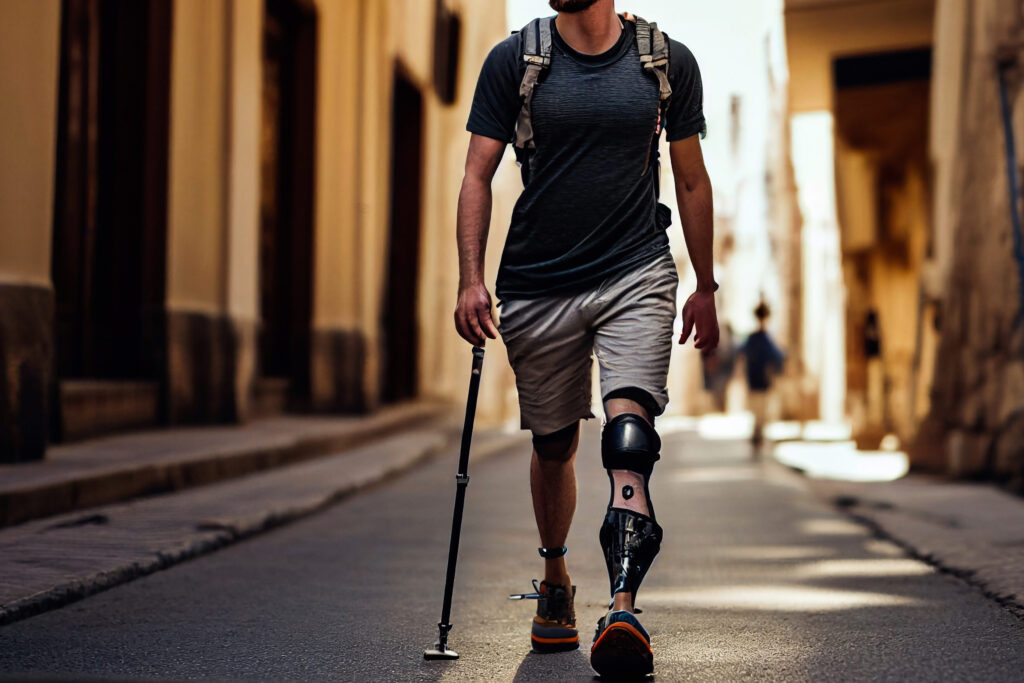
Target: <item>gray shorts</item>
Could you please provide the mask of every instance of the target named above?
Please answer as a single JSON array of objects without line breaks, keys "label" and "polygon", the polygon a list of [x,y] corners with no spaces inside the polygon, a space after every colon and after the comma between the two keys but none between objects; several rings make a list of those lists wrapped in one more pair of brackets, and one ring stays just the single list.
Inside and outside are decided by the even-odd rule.
[{"label": "gray shorts", "polygon": [[591,416],[591,380],[592,354],[596,353],[600,368],[600,381],[602,398],[620,389],[637,388],[647,392],[657,405],[656,415],[662,413],[668,400],[666,383],[672,344],[678,277],[674,260],[669,252],[652,261],[608,279],[596,287],[576,295],[507,300],[501,303],[499,328],[516,378],[521,415],[521,426],[537,435],[552,433]]}]

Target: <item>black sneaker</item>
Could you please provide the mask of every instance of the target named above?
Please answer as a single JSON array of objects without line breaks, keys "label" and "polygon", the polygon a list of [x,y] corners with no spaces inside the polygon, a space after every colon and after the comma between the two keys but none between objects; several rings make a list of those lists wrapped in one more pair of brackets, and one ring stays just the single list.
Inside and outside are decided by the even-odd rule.
[{"label": "black sneaker", "polygon": [[653,672],[653,654],[650,644],[650,636],[633,614],[624,610],[608,612],[605,616],[599,619],[591,652],[591,664],[595,671],[605,680],[629,680],[642,679]]},{"label": "black sneaker", "polygon": [[510,599],[538,599],[537,616],[533,619],[531,633],[531,646],[536,653],[551,653],[579,649],[579,637],[575,622],[574,601],[576,586],[569,587],[534,581],[535,593],[510,595]]}]

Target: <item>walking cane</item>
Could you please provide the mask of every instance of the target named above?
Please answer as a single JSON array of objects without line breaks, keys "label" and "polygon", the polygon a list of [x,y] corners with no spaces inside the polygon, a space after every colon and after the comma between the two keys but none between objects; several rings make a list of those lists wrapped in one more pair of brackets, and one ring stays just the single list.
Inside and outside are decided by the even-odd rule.
[{"label": "walking cane", "polygon": [[460,456],[456,481],[457,485],[444,593],[441,619],[439,623],[439,639],[435,647],[424,651],[424,658],[428,660],[449,660],[458,659],[459,654],[447,647],[448,632],[453,628],[449,621],[454,583],[466,490],[469,481],[468,464],[484,351],[482,347],[474,347],[472,369],[463,430],[462,435]]}]

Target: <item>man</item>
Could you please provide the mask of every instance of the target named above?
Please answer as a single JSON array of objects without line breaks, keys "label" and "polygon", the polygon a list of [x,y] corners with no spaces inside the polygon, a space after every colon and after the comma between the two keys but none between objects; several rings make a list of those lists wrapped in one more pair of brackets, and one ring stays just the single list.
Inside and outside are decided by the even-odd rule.
[{"label": "man", "polygon": [[668,61],[651,54],[643,61],[667,70],[667,81],[642,63],[638,35],[657,36],[643,20],[615,13],[614,0],[549,0],[558,17],[552,22],[540,20],[494,47],[482,68],[467,128],[472,133],[457,213],[460,280],[455,322],[460,335],[475,346],[498,336],[482,269],[491,210],[491,180],[507,144],[515,139],[523,166],[524,190],[516,204],[497,279],[501,333],[516,377],[523,427],[534,433],[530,480],[545,569],[537,594],[539,612],[532,625],[531,642],[537,652],[578,648],[573,598],[575,593],[565,561],[565,542],[576,505],[575,459],[581,419],[590,418],[591,352],[598,356],[606,423],[602,436],[602,459],[611,481],[611,497],[600,535],[610,579],[612,609],[599,621],[590,663],[603,675],[641,675],[654,670],[649,636],[632,612],[635,594],[660,547],[662,532],[649,499],[648,482],[661,445],[653,423],[668,401],[666,383],[676,306],[677,274],[665,232],[668,210],[657,203],[656,145],[664,122],[668,138],[682,225],[698,286],[683,308],[682,344],[695,328],[695,347],[712,350],[718,343],[712,271],[712,193],[697,137],[705,131],[699,70],[692,54],[680,42],[670,41]]},{"label": "man", "polygon": [[767,322],[770,316],[770,307],[762,300],[755,309],[754,314],[758,322],[758,329],[748,337],[738,351],[745,357],[745,371],[748,389],[748,404],[754,416],[754,425],[751,441],[753,448],[752,456],[756,459],[760,457],[760,451],[763,441],[763,431],[768,414],[769,393],[771,388],[772,374],[780,372],[784,361],[784,355],[776,345],[767,331]]}]

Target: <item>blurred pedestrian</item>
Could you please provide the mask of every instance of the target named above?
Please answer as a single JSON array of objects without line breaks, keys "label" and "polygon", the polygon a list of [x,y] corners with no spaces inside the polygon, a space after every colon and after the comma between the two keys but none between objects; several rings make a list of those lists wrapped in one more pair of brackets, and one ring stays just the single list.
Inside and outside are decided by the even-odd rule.
[{"label": "blurred pedestrian", "polygon": [[764,426],[767,420],[770,407],[771,389],[774,375],[782,371],[784,360],[784,354],[773,341],[766,328],[771,313],[768,304],[762,300],[754,310],[754,314],[758,322],[758,329],[748,337],[738,350],[745,358],[745,372],[748,390],[748,406],[754,417],[754,426],[751,438],[754,457],[759,457],[763,439]]},{"label": "blurred pedestrian", "polygon": [[[713,350],[719,341],[712,268],[712,193],[698,138],[705,130],[700,72],[691,51],[641,18],[616,14],[613,0],[549,0],[558,17],[535,20],[492,50],[481,70],[467,127],[471,135],[458,212],[460,283],[455,320],[460,336],[477,346],[501,332],[516,379],[523,427],[532,431],[531,489],[546,571],[535,593],[519,596],[539,599],[530,642],[537,653],[579,648],[572,585],[565,561],[565,543],[576,505],[575,457],[581,419],[591,418],[591,353],[597,354],[606,419],[600,452],[612,486],[600,537],[610,580],[611,608],[599,622],[590,664],[602,675],[639,677],[654,670],[649,636],[633,613],[634,596],[660,547],[662,534],[649,499],[648,484],[661,445],[653,420],[665,410],[678,278],[666,231],[672,212],[658,201],[658,145],[663,124],[667,132],[678,206],[698,289],[684,304],[682,343],[696,330],[695,347]],[[513,212],[497,279],[501,328],[494,325],[482,268],[491,212],[491,180],[509,142],[513,142],[525,186]]]}]

